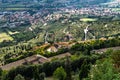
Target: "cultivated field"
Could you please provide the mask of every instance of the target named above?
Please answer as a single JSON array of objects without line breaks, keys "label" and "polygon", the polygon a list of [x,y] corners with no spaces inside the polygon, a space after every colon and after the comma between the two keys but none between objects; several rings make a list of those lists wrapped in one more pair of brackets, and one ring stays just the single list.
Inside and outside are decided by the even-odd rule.
[{"label": "cultivated field", "polygon": [[86,22],[90,21],[88,22],[96,21],[98,19],[90,18],[83,18],[81,19],[79,20],[81,21]]},{"label": "cultivated field", "polygon": [[0,42],[3,42],[5,40],[13,40],[13,38],[9,35],[8,35],[5,33],[0,33]]}]

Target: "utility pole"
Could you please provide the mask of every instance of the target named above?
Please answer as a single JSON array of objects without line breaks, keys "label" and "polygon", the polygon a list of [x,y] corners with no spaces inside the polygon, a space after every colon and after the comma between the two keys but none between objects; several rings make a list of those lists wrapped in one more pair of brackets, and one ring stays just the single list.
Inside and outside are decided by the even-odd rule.
[{"label": "utility pole", "polygon": [[84,28],[85,40],[86,42],[87,38],[88,26],[87,26],[85,30]]}]

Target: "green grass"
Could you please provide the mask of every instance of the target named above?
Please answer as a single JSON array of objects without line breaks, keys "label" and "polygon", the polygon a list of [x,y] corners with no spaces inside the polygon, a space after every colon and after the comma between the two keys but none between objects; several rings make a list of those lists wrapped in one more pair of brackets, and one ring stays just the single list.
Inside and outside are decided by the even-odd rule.
[{"label": "green grass", "polygon": [[5,40],[13,40],[13,38],[9,35],[5,33],[0,33],[0,42],[3,42]]},{"label": "green grass", "polygon": [[19,33],[18,31],[13,32],[9,31],[7,32],[11,35]]},{"label": "green grass", "polygon": [[81,19],[79,20],[81,21],[86,22],[90,21],[89,22],[97,21],[97,19],[91,18],[83,18]]}]

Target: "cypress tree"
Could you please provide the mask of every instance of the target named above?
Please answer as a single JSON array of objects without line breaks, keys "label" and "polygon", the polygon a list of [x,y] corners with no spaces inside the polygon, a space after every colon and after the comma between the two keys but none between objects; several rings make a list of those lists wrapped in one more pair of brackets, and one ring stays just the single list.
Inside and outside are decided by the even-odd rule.
[{"label": "cypress tree", "polygon": [[66,79],[67,80],[72,80],[71,69],[71,62],[69,58],[69,56],[67,56],[66,59],[65,66],[65,70],[67,74]]},{"label": "cypress tree", "polygon": [[90,69],[90,64],[88,64],[86,60],[84,60],[82,65],[80,69],[79,76],[79,80],[83,80],[82,79],[87,77]]}]

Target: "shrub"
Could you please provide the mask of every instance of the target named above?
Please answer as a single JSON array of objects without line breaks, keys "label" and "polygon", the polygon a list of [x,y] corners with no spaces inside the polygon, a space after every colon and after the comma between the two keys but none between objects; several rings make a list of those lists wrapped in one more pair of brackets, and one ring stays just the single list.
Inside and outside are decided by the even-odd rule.
[{"label": "shrub", "polygon": [[56,78],[60,80],[65,80],[66,78],[66,73],[63,67],[60,67],[56,69],[53,74],[54,78]]}]

